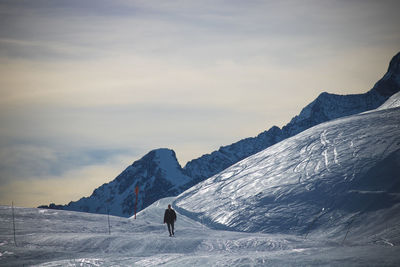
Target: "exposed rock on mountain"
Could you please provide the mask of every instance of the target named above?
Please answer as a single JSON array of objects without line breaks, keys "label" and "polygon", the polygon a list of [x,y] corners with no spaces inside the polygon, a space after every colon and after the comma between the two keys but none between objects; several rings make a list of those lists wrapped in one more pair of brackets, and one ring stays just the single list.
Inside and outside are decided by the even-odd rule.
[{"label": "exposed rock on mountain", "polygon": [[104,184],[95,190],[90,197],[85,197],[75,202],[71,202],[61,209],[106,214],[108,212],[113,215],[128,217],[134,213],[135,197],[136,199],[135,188],[139,185],[138,204],[137,209],[138,211],[148,206],[158,199],[179,194],[185,187],[183,185],[188,184],[191,180],[191,178],[183,174],[182,169],[176,158],[175,152],[169,149],[158,149],[150,152],[140,159],[125,169],[122,173],[109,183]]}]

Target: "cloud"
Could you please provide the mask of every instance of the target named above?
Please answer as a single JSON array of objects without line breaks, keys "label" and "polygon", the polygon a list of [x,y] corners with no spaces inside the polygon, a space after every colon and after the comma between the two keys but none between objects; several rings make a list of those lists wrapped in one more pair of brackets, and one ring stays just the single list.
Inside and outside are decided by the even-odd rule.
[{"label": "cloud", "polygon": [[46,147],[40,147],[32,145],[16,145],[9,147],[3,147],[0,151],[0,159],[1,181],[3,185],[9,180],[20,179],[24,179],[31,176],[38,176],[52,172],[52,166],[56,167],[54,164],[56,160],[56,156],[54,152],[50,149]]},{"label": "cloud", "polygon": [[40,205],[53,203],[62,204],[67,204],[73,200],[75,201],[84,196],[89,196],[95,188],[105,183],[110,181],[119,174],[128,163],[128,158],[116,157],[104,163],[82,166],[75,169],[71,169],[59,176],[42,176],[38,177],[32,176],[23,180],[14,180],[0,186],[0,203],[3,205],[8,205],[13,201],[15,205],[29,207],[36,207]]},{"label": "cloud", "polygon": [[70,148],[67,143],[60,147],[51,147],[51,143],[44,145],[35,144],[31,142],[27,144],[10,143],[5,146],[0,147],[0,179],[3,186],[12,181],[22,181],[25,179],[40,179],[40,177],[47,177],[51,176],[54,178],[61,177],[67,172],[89,166],[96,165],[107,164],[111,161],[115,161],[115,158],[131,156],[133,158],[135,154],[127,149],[112,149],[90,148],[75,150]]}]

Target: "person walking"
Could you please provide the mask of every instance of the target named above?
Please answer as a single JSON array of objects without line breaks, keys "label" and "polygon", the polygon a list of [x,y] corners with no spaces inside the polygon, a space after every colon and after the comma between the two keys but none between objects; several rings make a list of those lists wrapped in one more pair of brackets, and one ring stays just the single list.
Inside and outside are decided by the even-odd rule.
[{"label": "person walking", "polygon": [[170,236],[170,237],[174,236],[174,224],[176,220],[176,214],[174,210],[172,209],[170,203],[168,206],[168,209],[165,210],[164,219],[164,224],[166,223],[167,225]]}]

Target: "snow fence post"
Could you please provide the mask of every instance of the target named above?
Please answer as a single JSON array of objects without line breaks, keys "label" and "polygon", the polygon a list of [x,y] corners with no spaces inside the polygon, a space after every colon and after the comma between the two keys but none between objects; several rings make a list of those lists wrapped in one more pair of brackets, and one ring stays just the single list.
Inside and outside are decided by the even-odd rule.
[{"label": "snow fence post", "polygon": [[15,246],[17,247],[16,238],[16,234],[15,221],[14,208],[13,201],[12,204],[12,213],[13,229],[13,234]]}]

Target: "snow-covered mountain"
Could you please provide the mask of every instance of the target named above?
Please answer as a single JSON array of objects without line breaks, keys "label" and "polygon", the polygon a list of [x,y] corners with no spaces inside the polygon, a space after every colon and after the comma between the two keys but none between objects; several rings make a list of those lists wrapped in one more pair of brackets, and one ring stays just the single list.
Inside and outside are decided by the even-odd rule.
[{"label": "snow-covered mountain", "polygon": [[130,166],[111,182],[103,185],[96,189],[91,196],[83,198],[64,206],[51,204],[50,208],[62,209],[106,214],[108,209],[111,215],[126,216],[131,216],[134,211],[135,194],[134,190],[137,184],[140,188],[139,199],[137,210],[141,210],[160,198],[171,196],[175,196],[194,185],[222,171],[240,161],[311,127],[330,120],[367,111],[377,108],[394,93],[400,91],[400,52],[391,61],[387,72],[381,80],[367,93],[354,95],[338,95],[323,93],[315,100],[304,108],[299,115],[295,117],[285,126],[281,129],[275,126],[267,131],[262,132],[258,136],[244,139],[230,145],[222,147],[217,151],[202,156],[187,163],[183,170],[177,161],[174,151],[163,149],[152,151]]},{"label": "snow-covered mountain", "polygon": [[182,169],[177,160],[174,151],[167,149],[158,149],[150,152],[140,159],[128,167],[112,181],[103,185],[96,189],[90,197],[85,197],[75,202],[71,202],[65,206],[57,207],[63,209],[68,210],[107,214],[107,211],[113,215],[128,217],[134,213],[135,197],[136,199],[135,189],[137,185],[139,188],[137,211],[141,210],[161,198],[176,195],[183,191],[183,186],[191,181],[191,178],[183,174]]},{"label": "snow-covered mountain", "polygon": [[249,157],[182,193],[174,203],[179,212],[202,222],[206,222],[214,228],[250,232],[278,233],[304,235],[318,233],[345,240],[351,229],[351,235],[357,231],[360,238],[367,238],[369,242],[380,241],[393,246],[400,244],[399,228],[400,211],[400,93],[396,93],[379,109],[330,121],[313,127]]},{"label": "snow-covered mountain", "polygon": [[304,108],[299,115],[294,117],[288,124],[281,129],[275,126],[255,137],[244,139],[230,145],[221,147],[220,149],[209,154],[204,155],[187,163],[184,167],[185,173],[189,176],[193,178],[194,184],[216,174],[237,162],[262,150],[287,138],[295,135],[311,127],[330,120],[359,113],[377,108],[389,98],[393,94],[400,91],[400,52],[391,59],[387,73],[374,86],[371,90],[364,94],[344,95],[329,94],[325,92],[321,94],[312,102]]}]

